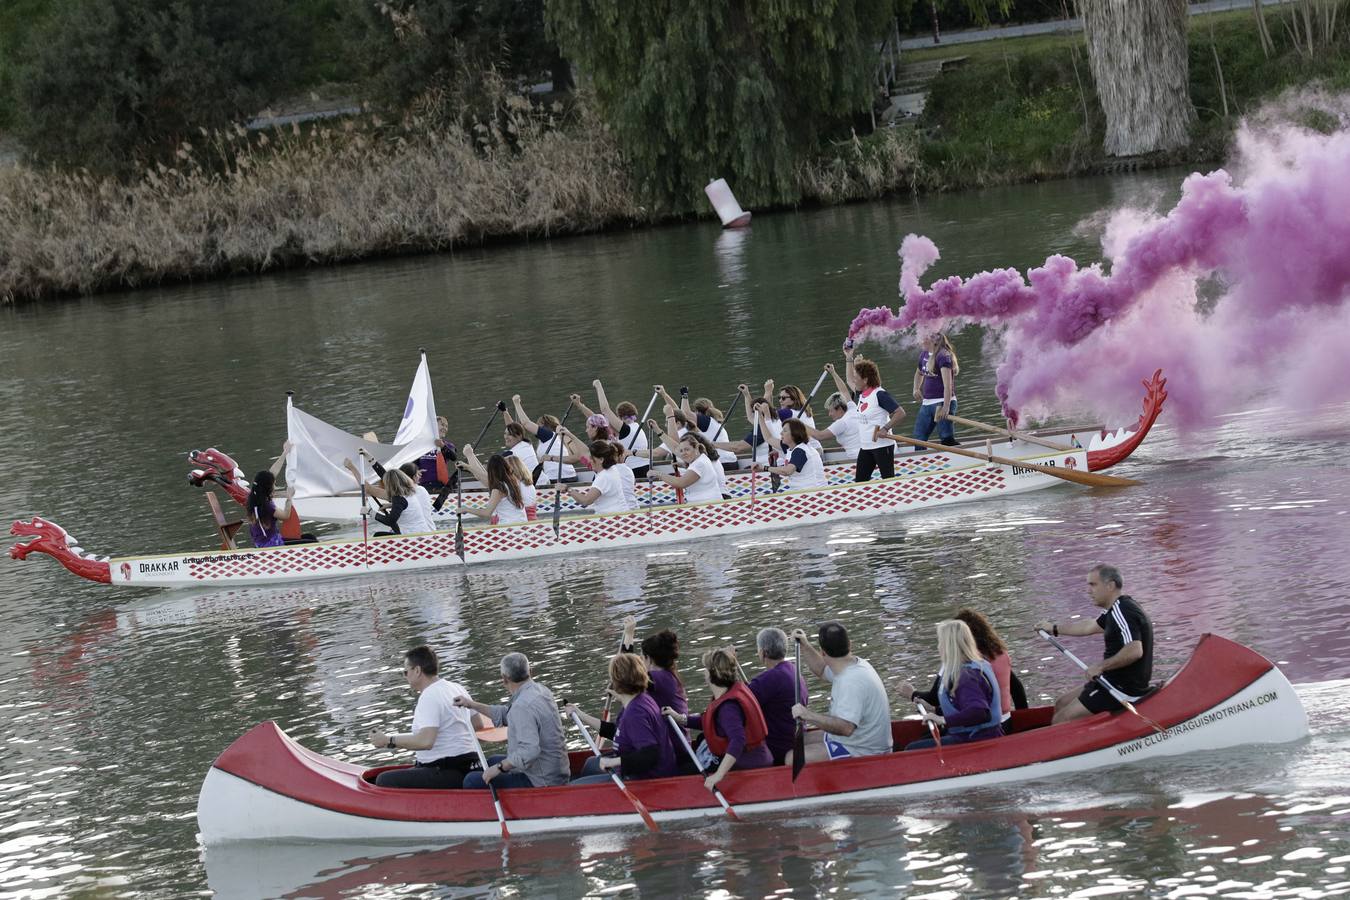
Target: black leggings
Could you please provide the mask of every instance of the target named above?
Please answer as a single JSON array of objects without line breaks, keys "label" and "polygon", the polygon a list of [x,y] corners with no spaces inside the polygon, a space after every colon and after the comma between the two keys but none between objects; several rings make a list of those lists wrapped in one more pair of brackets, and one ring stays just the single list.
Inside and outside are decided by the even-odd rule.
[{"label": "black leggings", "polygon": [[888,444],[883,447],[872,449],[860,449],[857,457],[855,471],[855,482],[865,482],[871,480],[874,471],[879,469],[882,478],[890,478],[894,476],[894,444]]},{"label": "black leggings", "polygon": [[446,789],[459,789],[467,772],[481,768],[476,752],[452,757],[444,757],[427,764],[419,763],[410,768],[390,770],[380,773],[376,779],[377,786],[397,788]]}]

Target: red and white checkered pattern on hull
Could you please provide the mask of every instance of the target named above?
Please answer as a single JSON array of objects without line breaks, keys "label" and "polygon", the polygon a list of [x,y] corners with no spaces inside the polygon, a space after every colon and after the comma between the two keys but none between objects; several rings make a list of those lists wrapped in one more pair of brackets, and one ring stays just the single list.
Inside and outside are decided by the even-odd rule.
[{"label": "red and white checkered pattern on hull", "polygon": [[[563,517],[557,539],[549,518],[517,525],[465,529],[465,561],[475,563],[662,543],[866,517],[1032,490],[1060,483],[1057,479],[1035,471],[945,458],[929,473],[794,492],[768,493],[765,478],[754,499],[740,498],[687,506],[641,508],[634,511],[604,515]],[[386,572],[459,564],[452,532],[337,541],[272,548],[113,560],[113,584],[161,587],[315,579],[370,572]],[[1037,461],[1064,467],[1070,454],[1046,454]],[[1081,469],[1083,450],[1073,455]]]}]

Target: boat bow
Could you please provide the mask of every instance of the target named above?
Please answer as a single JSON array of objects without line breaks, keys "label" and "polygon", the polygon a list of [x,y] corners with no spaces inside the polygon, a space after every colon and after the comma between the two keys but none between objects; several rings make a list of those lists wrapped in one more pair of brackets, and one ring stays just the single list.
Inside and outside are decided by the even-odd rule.
[{"label": "boat bow", "polygon": [[1087,463],[1089,471],[1097,471],[1108,468],[1128,458],[1144,440],[1162,410],[1167,397],[1166,382],[1161,369],[1156,369],[1151,378],[1142,382],[1146,392],[1143,402],[1143,410],[1139,419],[1132,428],[1121,428],[1114,432],[1102,431],[1091,439],[1087,448]]},{"label": "boat bow", "polygon": [[97,582],[106,584],[111,583],[111,569],[108,557],[100,557],[86,553],[64,529],[50,521],[34,516],[30,521],[20,520],[11,523],[10,535],[31,539],[17,542],[9,550],[10,557],[16,560],[24,560],[31,553],[42,553],[52,556],[67,569],[78,576]]}]

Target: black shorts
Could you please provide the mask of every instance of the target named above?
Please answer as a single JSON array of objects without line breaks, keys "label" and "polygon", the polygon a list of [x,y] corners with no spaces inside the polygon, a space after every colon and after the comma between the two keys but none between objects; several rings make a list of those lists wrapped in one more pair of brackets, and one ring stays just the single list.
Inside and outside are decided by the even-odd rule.
[{"label": "black shorts", "polygon": [[1080,693],[1077,699],[1089,713],[1112,712],[1123,709],[1120,703],[1104,688],[1095,682],[1088,682]]}]

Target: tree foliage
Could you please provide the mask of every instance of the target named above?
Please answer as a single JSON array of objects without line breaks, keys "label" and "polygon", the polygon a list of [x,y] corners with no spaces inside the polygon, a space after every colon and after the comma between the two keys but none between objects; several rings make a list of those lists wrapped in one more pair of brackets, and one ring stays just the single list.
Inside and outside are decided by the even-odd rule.
[{"label": "tree foliage", "polygon": [[878,45],[890,20],[892,0],[825,0],[810,4],[777,0],[700,0],[678,3],[667,0],[547,0],[547,17],[564,51],[589,81],[651,201],[679,210],[695,208],[707,180],[726,176],[743,202],[757,205],[798,200],[797,168],[831,132],[847,135],[850,116],[867,111],[873,100]]},{"label": "tree foliage", "polygon": [[125,167],[139,154],[165,153],[198,127],[212,128],[257,112],[292,74],[296,58],[291,40],[298,28],[285,12],[285,5],[265,0],[69,0],[31,33],[21,54],[14,90],[22,141],[37,158],[49,162],[108,170]]},{"label": "tree foliage", "polygon": [[368,7],[376,18],[373,29],[377,39],[371,55],[384,60],[378,81],[388,101],[401,108],[430,91],[446,94],[460,105],[473,105],[484,88],[486,74],[493,71],[511,80],[531,82],[547,77],[558,50],[545,32],[543,0],[381,0]]}]

